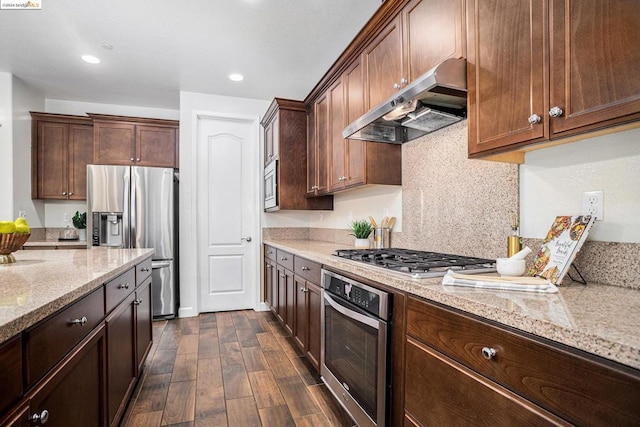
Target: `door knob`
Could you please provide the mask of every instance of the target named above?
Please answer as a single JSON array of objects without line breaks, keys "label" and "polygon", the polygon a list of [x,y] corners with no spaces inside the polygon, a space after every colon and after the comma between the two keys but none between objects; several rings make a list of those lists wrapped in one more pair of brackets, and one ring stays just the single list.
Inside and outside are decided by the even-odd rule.
[{"label": "door knob", "polygon": [[250,237],[242,238],[241,239],[241,240],[245,240],[247,242],[251,242],[252,240],[253,239],[249,236]]}]

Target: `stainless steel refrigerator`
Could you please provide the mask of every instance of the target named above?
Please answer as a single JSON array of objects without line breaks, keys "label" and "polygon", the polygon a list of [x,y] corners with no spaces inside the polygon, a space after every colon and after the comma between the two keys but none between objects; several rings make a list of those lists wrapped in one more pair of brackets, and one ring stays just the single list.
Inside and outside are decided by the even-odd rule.
[{"label": "stainless steel refrigerator", "polygon": [[177,185],[173,168],[164,168],[129,166],[87,165],[87,214],[88,246],[103,246],[127,248],[151,248],[155,250],[152,260],[152,274],[153,314],[154,318],[165,318],[176,317],[177,282],[177,228],[174,220],[176,216],[175,212]]}]

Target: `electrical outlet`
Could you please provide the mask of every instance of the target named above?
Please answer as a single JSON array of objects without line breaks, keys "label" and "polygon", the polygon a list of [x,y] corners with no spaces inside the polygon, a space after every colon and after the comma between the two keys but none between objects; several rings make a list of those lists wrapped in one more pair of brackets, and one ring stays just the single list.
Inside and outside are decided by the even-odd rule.
[{"label": "electrical outlet", "polygon": [[582,198],[582,215],[588,215],[595,216],[597,220],[604,220],[603,207],[603,191],[591,191],[589,192],[584,192]]},{"label": "electrical outlet", "polygon": [[64,222],[68,222],[69,220],[69,213],[67,212],[65,212],[63,216]]}]

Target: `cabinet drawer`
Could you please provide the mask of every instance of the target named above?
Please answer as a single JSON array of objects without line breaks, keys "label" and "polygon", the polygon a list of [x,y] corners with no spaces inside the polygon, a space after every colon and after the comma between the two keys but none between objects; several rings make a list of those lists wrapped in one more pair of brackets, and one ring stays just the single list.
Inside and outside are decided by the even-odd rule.
[{"label": "cabinet drawer", "polygon": [[291,271],[293,271],[294,265],[294,256],[291,254],[282,250],[278,249],[277,250],[277,263],[282,266]]},{"label": "cabinet drawer", "polygon": [[321,264],[313,262],[301,257],[295,256],[294,259],[294,272],[298,275],[315,284],[320,284],[321,276]]},{"label": "cabinet drawer", "polygon": [[4,414],[9,407],[17,402],[22,395],[22,342],[19,335],[0,345],[0,374],[0,415]]},{"label": "cabinet drawer", "polygon": [[136,287],[140,286],[146,279],[151,276],[152,266],[152,260],[153,259],[149,258],[136,266]]},{"label": "cabinet drawer", "polygon": [[120,303],[127,296],[133,291],[136,283],[135,276],[135,270],[133,268],[111,280],[105,284],[106,306],[106,313],[108,313]]},{"label": "cabinet drawer", "polygon": [[[577,350],[549,344],[528,335],[518,333],[412,298],[408,298],[407,333],[457,361],[575,424],[584,425],[637,425],[640,421],[640,373],[634,370]],[[487,360],[483,355],[483,349],[495,349],[495,355]]]},{"label": "cabinet drawer", "polygon": [[264,248],[264,254],[265,258],[275,261],[277,261],[276,254],[276,250],[274,247],[267,245],[265,245]]},{"label": "cabinet drawer", "polygon": [[[70,305],[53,316],[43,321],[24,333],[26,372],[25,382],[28,389],[32,386],[41,378],[77,344],[104,319],[104,289],[100,287],[88,295]],[[86,317],[86,322],[82,322]]]}]

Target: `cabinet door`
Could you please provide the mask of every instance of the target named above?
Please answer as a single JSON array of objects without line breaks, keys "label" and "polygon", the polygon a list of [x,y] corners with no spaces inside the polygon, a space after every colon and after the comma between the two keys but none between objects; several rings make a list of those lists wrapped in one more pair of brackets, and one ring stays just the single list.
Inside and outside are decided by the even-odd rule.
[{"label": "cabinet door", "polygon": [[306,193],[308,197],[316,194],[317,182],[317,162],[318,158],[317,145],[316,112],[317,108],[315,103],[313,103],[307,112],[307,184]]},{"label": "cabinet door", "polygon": [[294,274],[295,302],[295,319],[292,337],[296,343],[303,352],[306,352],[307,348],[308,334],[308,323],[307,319],[308,315],[306,294],[307,294],[305,279]]},{"label": "cabinet door", "polygon": [[322,291],[321,287],[308,281],[306,283],[306,287],[308,291],[306,294],[307,298],[307,313],[308,331],[307,356],[316,369],[319,371],[320,367],[321,337],[321,331],[322,319],[321,315],[322,297]]},{"label": "cabinet door", "polygon": [[464,24],[464,12],[463,0],[412,0],[403,10],[403,22],[406,69],[405,73],[407,80],[411,82],[444,60],[450,58],[465,58]]},{"label": "cabinet door", "polygon": [[68,156],[68,163],[69,167],[68,174],[68,198],[74,200],[86,200],[86,180],[87,172],[86,165],[93,163],[93,126],[83,125],[69,125]]},{"label": "cabinet door", "polygon": [[406,342],[405,381],[405,412],[423,425],[480,425],[488,422],[493,426],[506,426],[529,425],[533,426],[568,425],[549,413],[501,387],[489,381],[424,345],[409,338]]},{"label": "cabinet door", "polygon": [[285,279],[286,301],[286,305],[285,328],[292,336],[293,334],[295,319],[295,284],[294,277],[292,272],[284,268]]},{"label": "cabinet door", "polygon": [[94,122],[94,150],[93,163],[98,164],[129,165],[133,163],[136,157],[135,142],[135,125],[128,123],[114,123]]},{"label": "cabinet door", "polygon": [[[500,0],[469,0],[467,4],[467,28],[468,32],[467,49],[467,61],[469,136],[469,155],[476,154],[547,137],[549,129],[545,127],[546,88],[545,84],[546,30],[546,1],[532,2],[524,1],[512,2],[507,8]],[[537,124],[529,124],[528,119],[535,113],[543,120]]]},{"label": "cabinet door", "polygon": [[314,173],[315,189],[313,189],[315,194],[326,194],[328,187],[328,166],[329,140],[330,136],[329,131],[329,101],[326,92],[315,102],[315,124],[316,128],[315,139],[315,169]]},{"label": "cabinet door", "polygon": [[107,361],[107,369],[109,374],[108,383],[108,425],[115,425],[123,413],[127,403],[126,398],[134,385],[136,377],[135,340],[134,293],[131,293],[106,319],[108,348]]},{"label": "cabinet door", "polygon": [[615,122],[637,119],[640,112],[640,29],[640,3],[636,0],[619,0],[607,2],[595,1],[585,1],[551,0],[550,5],[550,35],[550,108],[559,107],[564,111],[559,118],[550,118],[551,135],[584,131],[581,127],[593,125],[606,125],[609,120]]},{"label": "cabinet door", "polygon": [[100,326],[85,343],[71,353],[67,359],[30,394],[30,417],[46,410],[48,414],[47,427],[54,426],[66,427],[71,426],[105,426],[105,374],[104,365],[106,344],[104,326]]},{"label": "cabinet door", "polygon": [[273,133],[273,121],[270,121],[264,129],[264,142],[265,146],[264,151],[264,165],[268,164],[273,158],[274,154]]},{"label": "cabinet door", "polygon": [[0,424],[4,427],[32,427],[33,425],[30,420],[30,408],[28,402],[26,402],[16,409],[15,409],[8,415],[4,419],[0,419]]},{"label": "cabinet door", "polygon": [[135,330],[136,352],[136,377],[140,377],[143,366],[152,344],[152,307],[151,276],[147,280],[136,289],[136,298],[134,302],[135,308],[135,318],[136,326]]},{"label": "cabinet door", "polygon": [[373,108],[389,97],[401,87],[401,81],[404,77],[402,63],[402,42],[401,19],[402,18],[398,17],[386,27],[381,32],[377,38],[367,46],[363,54],[363,63],[365,64],[366,80],[366,98],[368,107]]},{"label": "cabinet door", "polygon": [[282,324],[286,323],[286,317],[287,311],[286,307],[287,299],[286,300],[287,292],[287,277],[285,273],[285,269],[279,266],[277,268],[277,282],[278,300],[277,306],[276,315],[278,319]]},{"label": "cabinet door", "polygon": [[166,167],[172,168],[176,166],[176,159],[177,143],[176,145],[177,131],[175,128],[140,125],[136,125],[136,165],[141,166]]},{"label": "cabinet door", "polygon": [[68,125],[63,123],[47,122],[38,122],[38,137],[37,141],[38,149],[38,198],[55,199],[67,199],[68,173],[69,168],[67,152],[68,148]]},{"label": "cabinet door", "polygon": [[22,397],[22,356],[23,358],[21,336],[19,335],[0,345],[0,365],[2,368],[0,371],[0,414],[3,414]]},{"label": "cabinet door", "polygon": [[269,259],[265,259],[264,264],[264,297],[265,301],[271,309],[273,309],[275,302],[273,298],[274,297],[273,288],[273,276],[272,272],[273,268]]},{"label": "cabinet door", "polygon": [[[350,124],[364,114],[365,110],[364,103],[364,83],[363,70],[359,57],[345,72],[343,76],[344,82],[346,125]],[[346,149],[345,156],[346,174],[347,178],[345,182],[346,187],[362,184],[366,183],[366,172],[365,141],[349,139],[344,141]]]},{"label": "cabinet door", "polygon": [[345,145],[345,141],[342,135],[342,131],[345,125],[344,95],[342,82],[339,78],[328,90],[329,108],[329,140],[328,147],[330,163],[329,164],[329,191],[335,191],[344,187],[344,182],[347,178],[344,160],[346,156]]}]

